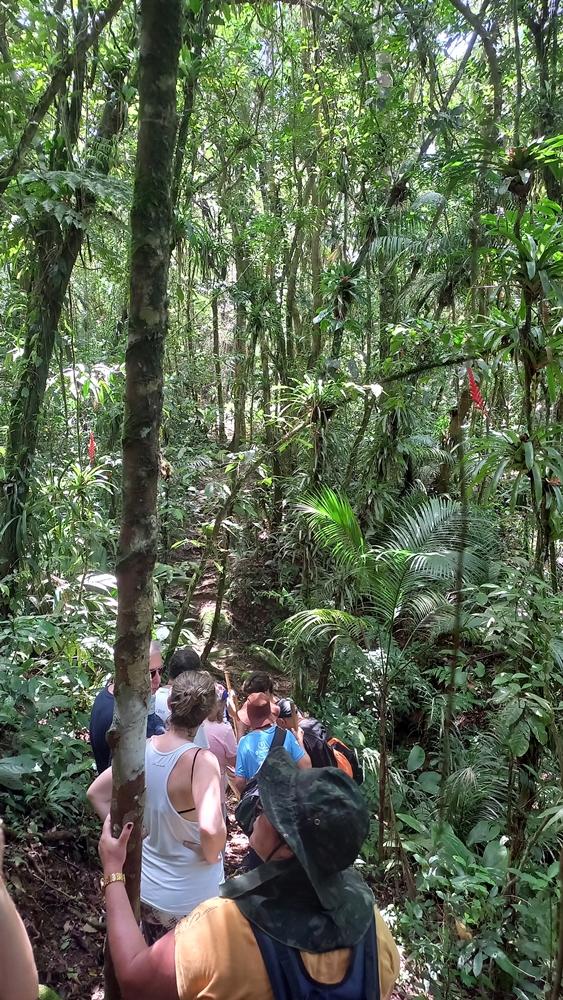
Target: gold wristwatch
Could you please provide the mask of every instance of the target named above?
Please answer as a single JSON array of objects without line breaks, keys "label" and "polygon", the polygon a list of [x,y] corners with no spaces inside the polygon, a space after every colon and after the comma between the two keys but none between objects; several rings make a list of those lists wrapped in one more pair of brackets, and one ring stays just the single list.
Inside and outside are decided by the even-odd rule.
[{"label": "gold wristwatch", "polygon": [[127,878],[123,872],[117,872],[107,875],[103,876],[100,880],[100,884],[102,891],[111,883],[119,881],[125,883]]}]

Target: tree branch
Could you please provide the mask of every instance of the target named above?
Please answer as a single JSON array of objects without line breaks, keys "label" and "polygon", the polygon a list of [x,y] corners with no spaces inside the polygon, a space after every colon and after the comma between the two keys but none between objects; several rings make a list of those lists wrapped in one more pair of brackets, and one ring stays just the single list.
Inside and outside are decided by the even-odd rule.
[{"label": "tree branch", "polygon": [[459,357],[447,359],[439,362],[431,362],[408,369],[402,372],[379,379],[379,383],[384,385],[390,382],[406,379],[424,372],[441,368],[464,364],[469,361],[474,360],[474,356],[459,356]]},{"label": "tree branch", "polygon": [[480,15],[475,14],[462,0],[451,0],[452,6],[460,13],[481,39],[488,60],[491,83],[494,94],[493,114],[494,122],[498,125],[502,112],[502,82],[496,49],[493,40],[481,22]]},{"label": "tree branch", "polygon": [[5,168],[0,171],[0,196],[5,192],[11,181],[21,169],[25,155],[37,133],[40,126],[55,98],[62,89],[75,67],[98,39],[105,26],[110,22],[123,5],[124,0],[111,0],[107,8],[96,16],[91,30],[78,40],[73,50],[69,52],[63,62],[55,72],[50,82],[35,106],[9,162]]}]

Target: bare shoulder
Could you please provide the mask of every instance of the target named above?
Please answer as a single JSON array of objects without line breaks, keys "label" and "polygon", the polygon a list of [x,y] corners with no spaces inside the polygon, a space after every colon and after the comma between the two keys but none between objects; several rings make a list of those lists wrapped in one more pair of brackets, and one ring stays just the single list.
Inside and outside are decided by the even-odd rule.
[{"label": "bare shoulder", "polygon": [[208,779],[215,775],[220,778],[220,768],[218,759],[212,751],[202,749],[198,755],[194,772],[195,777],[198,773]]},{"label": "bare shoulder", "polygon": [[204,773],[208,774],[216,773],[220,774],[219,764],[217,758],[211,751],[203,749],[197,749],[194,751],[189,751],[183,754],[179,759],[174,770],[178,770],[182,774],[186,773],[191,774],[193,765],[194,778],[198,773]]}]

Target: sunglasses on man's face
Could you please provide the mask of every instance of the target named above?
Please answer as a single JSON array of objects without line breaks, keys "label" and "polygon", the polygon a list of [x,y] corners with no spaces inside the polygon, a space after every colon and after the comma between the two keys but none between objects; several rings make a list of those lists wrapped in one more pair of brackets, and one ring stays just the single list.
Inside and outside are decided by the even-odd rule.
[{"label": "sunglasses on man's face", "polygon": [[160,676],[162,672],[162,668],[158,668],[156,669],[151,669],[150,671],[150,675],[151,679],[155,679],[154,678],[157,674]]}]

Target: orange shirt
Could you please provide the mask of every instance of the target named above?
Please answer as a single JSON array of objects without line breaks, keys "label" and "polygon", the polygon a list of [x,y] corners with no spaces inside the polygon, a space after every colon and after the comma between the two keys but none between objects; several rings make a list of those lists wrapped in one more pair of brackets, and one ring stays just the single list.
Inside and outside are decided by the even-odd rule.
[{"label": "orange shirt", "polygon": [[[175,927],[175,954],[176,976],[179,1000],[273,1000],[273,994],[260,951],[250,924],[239,910],[234,900],[216,897],[201,904]],[[396,946],[382,917],[375,909],[378,948],[381,1000],[386,1000],[391,995],[399,970],[399,956]],[[321,954],[300,953],[306,969],[315,981],[327,984],[336,984],[344,978],[349,964],[351,949],[347,948]]]}]

